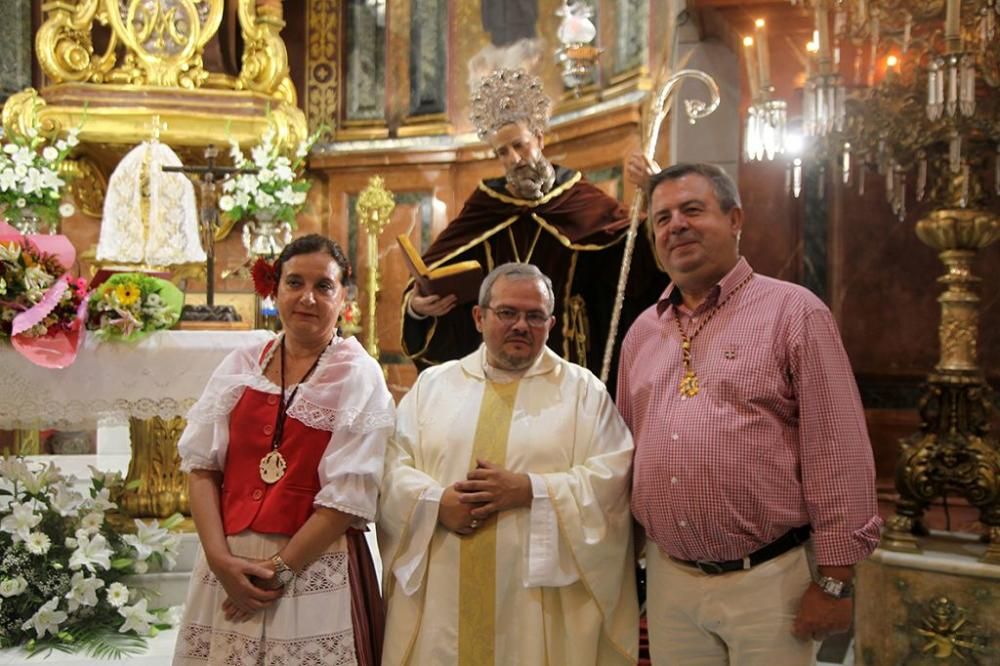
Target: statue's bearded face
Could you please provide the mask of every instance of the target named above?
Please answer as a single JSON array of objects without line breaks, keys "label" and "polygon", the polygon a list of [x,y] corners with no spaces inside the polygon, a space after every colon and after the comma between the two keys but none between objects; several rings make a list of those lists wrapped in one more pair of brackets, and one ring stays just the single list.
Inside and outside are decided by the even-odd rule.
[{"label": "statue's bearded face", "polygon": [[515,196],[524,199],[538,199],[552,189],[555,177],[554,170],[550,162],[542,155],[543,139],[541,134],[530,131],[525,123],[518,121],[504,126],[489,135],[489,139],[497,157],[505,169],[508,191]]}]

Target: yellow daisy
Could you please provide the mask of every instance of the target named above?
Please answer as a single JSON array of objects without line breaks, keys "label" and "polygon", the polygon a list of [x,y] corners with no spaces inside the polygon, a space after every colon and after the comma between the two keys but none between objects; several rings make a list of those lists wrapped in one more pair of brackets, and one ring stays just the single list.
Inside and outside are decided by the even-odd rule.
[{"label": "yellow daisy", "polygon": [[115,287],[115,293],[119,302],[124,306],[129,306],[136,302],[141,297],[141,291],[137,286],[129,284],[121,284]]}]

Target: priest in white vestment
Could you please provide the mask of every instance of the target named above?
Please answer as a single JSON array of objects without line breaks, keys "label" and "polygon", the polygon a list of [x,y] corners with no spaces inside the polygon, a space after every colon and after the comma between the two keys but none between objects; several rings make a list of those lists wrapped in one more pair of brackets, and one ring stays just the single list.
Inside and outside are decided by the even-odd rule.
[{"label": "priest in white vestment", "polygon": [[556,355],[544,345],[554,321],[551,282],[531,264],[504,264],[486,276],[473,315],[485,342],[474,354],[425,370],[399,405],[396,430],[387,454],[378,528],[387,611],[383,664],[505,666],[542,665],[603,666],[635,663],[638,649],[638,616],[628,495],[633,441],[603,385],[591,372]]}]

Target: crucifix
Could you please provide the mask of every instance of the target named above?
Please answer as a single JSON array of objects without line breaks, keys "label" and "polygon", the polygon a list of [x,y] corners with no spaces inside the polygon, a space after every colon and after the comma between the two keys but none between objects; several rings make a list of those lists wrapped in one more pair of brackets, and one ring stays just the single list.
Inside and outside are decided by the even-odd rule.
[{"label": "crucifix", "polygon": [[214,306],[215,235],[219,227],[219,220],[216,185],[227,177],[236,174],[256,174],[258,169],[217,166],[215,162],[218,155],[218,148],[210,143],[204,151],[206,163],[202,166],[162,167],[163,172],[175,172],[198,176],[200,196],[199,218],[202,242],[206,253],[206,303],[211,310]]}]

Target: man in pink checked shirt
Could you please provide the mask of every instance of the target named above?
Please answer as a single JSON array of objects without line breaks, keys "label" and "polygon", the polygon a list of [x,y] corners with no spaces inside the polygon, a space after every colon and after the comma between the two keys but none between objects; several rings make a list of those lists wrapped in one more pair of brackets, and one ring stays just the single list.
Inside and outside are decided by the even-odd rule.
[{"label": "man in pink checked shirt", "polygon": [[650,178],[648,224],[658,258],[673,280],[657,303],[637,318],[624,341],[618,380],[618,406],[635,439],[632,511],[647,533],[647,616],[653,664],[719,664],[815,664],[816,642],[850,627],[854,565],[875,550],[879,537],[872,454],[856,384],[831,313],[819,299],[800,286],[756,274],[738,251],[743,215],[735,183],[716,166],[680,163]]}]

